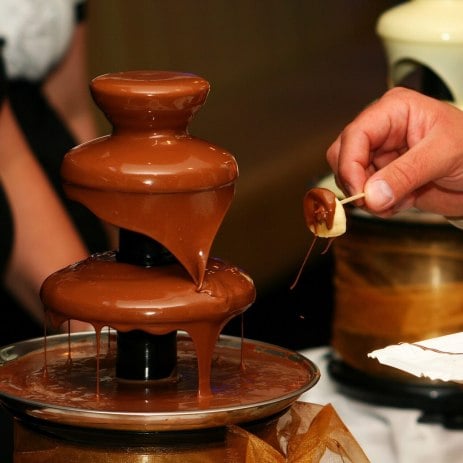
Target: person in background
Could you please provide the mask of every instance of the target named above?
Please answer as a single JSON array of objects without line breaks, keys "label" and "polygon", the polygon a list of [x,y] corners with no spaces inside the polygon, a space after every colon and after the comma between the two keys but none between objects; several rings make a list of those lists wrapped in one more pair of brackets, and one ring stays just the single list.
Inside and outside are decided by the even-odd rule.
[{"label": "person in background", "polygon": [[[82,206],[67,200],[62,190],[59,171],[63,156],[75,145],[96,137],[97,132],[91,112],[91,103],[87,84],[85,3],[81,0],[1,0],[0,5],[0,153],[0,268],[3,286],[0,290],[0,306],[2,321],[0,325],[0,346],[9,343],[43,333],[43,310],[39,296],[40,285],[48,275],[61,268],[86,257],[89,253],[107,248],[105,231],[99,220]],[[73,321],[72,330],[87,329],[88,325]]]},{"label": "person in background", "polygon": [[348,195],[365,192],[365,198],[356,202],[378,216],[387,217],[399,211],[412,207],[446,216],[453,223],[458,226],[463,215],[463,112],[451,104],[428,97],[413,90],[397,87],[386,92],[383,96],[360,113],[341,133],[327,151],[327,160],[335,175],[338,186]]}]

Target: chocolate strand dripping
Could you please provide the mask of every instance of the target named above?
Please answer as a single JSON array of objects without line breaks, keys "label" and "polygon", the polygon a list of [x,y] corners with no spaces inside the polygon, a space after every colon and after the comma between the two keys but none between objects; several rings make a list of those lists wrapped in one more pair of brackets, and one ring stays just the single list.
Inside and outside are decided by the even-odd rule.
[{"label": "chocolate strand dripping", "polygon": [[300,267],[296,277],[294,281],[291,285],[289,290],[293,290],[297,285],[303,272],[303,270],[314,247],[317,240],[317,236],[314,236],[312,240],[308,250],[302,263]]},{"label": "chocolate strand dripping", "polygon": [[344,233],[346,228],[346,219],[343,205],[364,197],[364,193],[357,194],[339,201],[333,192],[324,188],[314,188],[308,190],[304,198],[303,205],[304,215],[307,228],[314,234],[314,238],[305,257],[293,284],[289,287],[291,291],[295,288],[299,280],[303,270],[313,249],[318,237],[328,238],[329,240],[321,254],[325,254],[329,249],[335,237]]}]

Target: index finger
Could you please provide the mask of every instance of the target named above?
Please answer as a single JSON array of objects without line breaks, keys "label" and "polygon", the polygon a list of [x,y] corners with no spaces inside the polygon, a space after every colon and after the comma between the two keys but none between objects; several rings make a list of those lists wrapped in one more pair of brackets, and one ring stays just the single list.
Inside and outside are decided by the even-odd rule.
[{"label": "index finger", "polygon": [[389,101],[383,97],[359,114],[343,131],[327,152],[327,157],[339,180],[347,191],[352,195],[363,191],[366,180],[377,170],[373,162],[376,155],[381,153],[402,152],[406,144],[406,136],[408,125],[408,105],[397,103],[391,105]]}]

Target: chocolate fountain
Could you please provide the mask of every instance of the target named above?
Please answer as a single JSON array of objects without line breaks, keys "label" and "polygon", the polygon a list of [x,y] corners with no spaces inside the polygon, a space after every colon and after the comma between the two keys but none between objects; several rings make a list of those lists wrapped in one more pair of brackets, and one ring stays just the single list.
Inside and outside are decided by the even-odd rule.
[{"label": "chocolate fountain", "polygon": [[[28,437],[21,445],[30,453],[30,435],[46,434],[88,444],[141,445],[150,447],[149,453],[166,455],[166,445],[174,453],[187,436],[195,454],[201,454],[211,439],[220,441],[221,431],[228,424],[244,425],[268,419],[284,411],[305,391],[317,382],[319,375],[316,366],[302,356],[275,346],[220,335],[221,330],[230,319],[243,313],[254,301],[255,289],[252,280],[239,268],[209,255],[213,240],[233,198],[238,169],[234,157],[221,148],[189,135],[186,125],[206,100],[210,85],[198,76],[185,73],[141,71],[103,75],[93,80],[91,86],[92,96],[113,126],[113,133],[77,147],[66,154],[62,167],[63,186],[69,197],[82,203],[101,219],[119,228],[119,250],[98,253],[53,274],[43,284],[41,294],[48,321],[56,328],[71,319],[89,322],[94,328],[94,332],[52,336],[8,346],[0,350],[0,393],[2,402]],[[113,459],[103,461],[150,461],[136,459],[137,452],[120,460],[112,452]],[[15,448],[16,461],[21,461],[22,449]]]}]

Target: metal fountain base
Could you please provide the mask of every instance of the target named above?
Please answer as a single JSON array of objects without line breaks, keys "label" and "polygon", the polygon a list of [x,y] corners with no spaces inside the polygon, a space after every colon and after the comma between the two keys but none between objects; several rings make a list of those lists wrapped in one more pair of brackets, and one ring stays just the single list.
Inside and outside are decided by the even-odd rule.
[{"label": "metal fountain base", "polygon": [[96,341],[95,333],[47,336],[47,375],[44,371],[44,339],[40,338],[17,343],[0,349],[0,400],[15,417],[49,428],[72,427],[83,432],[87,429],[139,433],[158,431],[190,431],[223,427],[230,424],[240,424],[258,421],[286,410],[299,396],[317,383],[320,374],[318,368],[309,360],[297,353],[268,344],[221,335],[216,345],[211,373],[212,396],[198,397],[195,353],[191,339],[185,333],[178,334],[178,360],[176,376],[167,381],[137,382],[117,380],[114,373],[116,343],[114,334],[102,334],[101,338],[97,388]]}]

